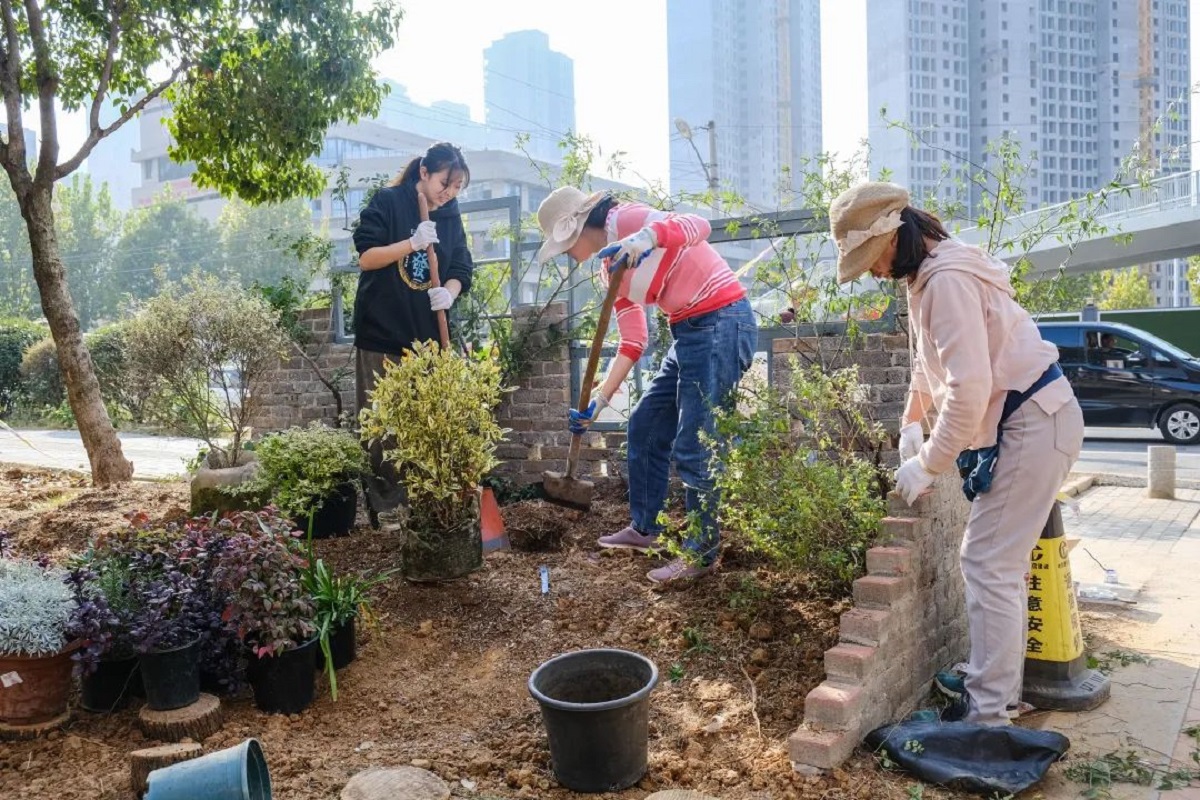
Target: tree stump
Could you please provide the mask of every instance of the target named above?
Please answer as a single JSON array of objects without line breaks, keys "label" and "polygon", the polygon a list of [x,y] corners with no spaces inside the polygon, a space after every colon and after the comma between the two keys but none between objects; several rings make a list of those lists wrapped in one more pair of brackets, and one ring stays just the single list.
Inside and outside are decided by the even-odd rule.
[{"label": "tree stump", "polygon": [[70,712],[68,711],[48,721],[35,724],[14,725],[0,722],[0,742],[5,741],[33,740],[62,727],[70,719]]},{"label": "tree stump", "polygon": [[433,773],[414,767],[372,768],[355,775],[340,793],[340,800],[448,800],[451,794],[448,785]]},{"label": "tree stump", "polygon": [[213,695],[202,693],[196,702],[183,708],[166,711],[156,711],[144,706],[139,713],[139,725],[145,735],[161,741],[178,742],[185,738],[201,741],[215,733],[222,727],[223,717],[220,701]]},{"label": "tree stump", "polygon": [[140,797],[147,791],[149,774],[158,769],[201,756],[204,751],[199,744],[191,743],[187,744],[171,744],[130,752],[131,786],[136,796]]}]

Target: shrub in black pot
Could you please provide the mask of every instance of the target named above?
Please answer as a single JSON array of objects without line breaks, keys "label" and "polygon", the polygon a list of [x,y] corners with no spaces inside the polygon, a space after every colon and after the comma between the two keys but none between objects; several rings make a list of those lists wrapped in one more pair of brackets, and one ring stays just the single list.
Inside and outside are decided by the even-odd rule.
[{"label": "shrub in black pot", "polygon": [[266,436],[254,446],[259,469],[254,480],[235,490],[258,495],[268,491],[274,505],[300,529],[307,530],[311,523],[311,537],[319,539],[348,534],[353,527],[357,508],[358,489],[369,466],[365,452],[356,436],[347,430],[332,428],[315,422],[306,428],[296,427]]},{"label": "shrub in black pot", "polygon": [[128,558],[123,554],[97,550],[92,546],[72,562],[69,581],[75,588],[77,601],[90,623],[81,633],[82,646],[74,655],[80,666],[80,707],[92,713],[111,713],[125,708],[133,698],[144,696],[137,655],[132,638],[131,630],[137,607],[132,594]]},{"label": "shrub in black pot", "polygon": [[356,657],[356,620],[361,618],[369,622],[373,620],[367,590],[389,578],[392,570],[372,576],[335,575],[324,562],[310,554],[309,566],[304,575],[304,587],[313,600],[315,608],[315,620],[320,648],[317,657],[317,667],[325,672],[329,678],[332,700],[337,700],[337,671],[352,663]]},{"label": "shrub in black pot", "polygon": [[242,512],[241,518],[255,517],[258,524],[245,526],[230,538],[222,552],[214,576],[215,585],[226,594],[229,604],[223,616],[236,627],[248,649],[247,675],[254,690],[256,706],[270,713],[297,713],[307,707],[313,699],[315,662],[317,645],[314,602],[301,583],[306,563],[303,553],[303,542],[288,521],[267,510],[259,513]]}]

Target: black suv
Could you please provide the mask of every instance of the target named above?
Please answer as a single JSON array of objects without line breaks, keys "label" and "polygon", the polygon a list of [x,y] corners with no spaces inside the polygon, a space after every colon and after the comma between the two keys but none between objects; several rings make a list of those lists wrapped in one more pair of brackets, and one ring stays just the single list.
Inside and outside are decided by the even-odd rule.
[{"label": "black suv", "polygon": [[1098,322],[1039,322],[1038,327],[1043,338],[1059,347],[1059,363],[1071,384],[1082,408],[1086,425],[1108,427],[1158,427],[1167,441],[1174,444],[1200,444],[1200,360],[1150,333],[1122,324]]}]

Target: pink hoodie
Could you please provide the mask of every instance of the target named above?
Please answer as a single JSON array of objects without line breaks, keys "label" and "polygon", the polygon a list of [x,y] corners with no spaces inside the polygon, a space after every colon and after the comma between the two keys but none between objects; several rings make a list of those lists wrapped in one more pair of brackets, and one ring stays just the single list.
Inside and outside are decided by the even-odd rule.
[{"label": "pink hoodie", "polygon": [[[926,470],[937,475],[952,468],[961,450],[995,445],[997,428],[1008,390],[1026,391],[1058,357],[1057,347],[1043,340],[1032,318],[1015,300],[1006,264],[980,249],[952,239],[938,243],[920,267],[909,289],[910,334],[915,347],[911,389],[931,396],[938,411],[937,421],[919,457]],[[1050,415],[1074,397],[1065,377],[1045,386],[1031,399]]]}]

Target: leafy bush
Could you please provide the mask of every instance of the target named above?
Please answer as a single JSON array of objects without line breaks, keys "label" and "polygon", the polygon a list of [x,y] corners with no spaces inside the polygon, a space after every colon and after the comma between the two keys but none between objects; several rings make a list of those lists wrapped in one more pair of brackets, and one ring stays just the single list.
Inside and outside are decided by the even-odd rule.
[{"label": "leafy bush", "polygon": [[64,386],[62,382],[54,340],[48,336],[28,347],[22,359],[20,369],[21,380],[27,402],[35,408],[59,406],[66,398]]},{"label": "leafy bush", "polygon": [[0,322],[0,416],[7,415],[20,400],[24,399],[24,389],[20,369],[23,357],[28,348],[41,339],[46,336],[46,328],[27,320],[16,318],[2,318]]},{"label": "leafy bush", "polygon": [[485,475],[498,463],[494,451],[507,432],[498,425],[493,414],[502,396],[500,367],[491,359],[468,360],[428,342],[419,344],[398,363],[388,363],[360,417],[362,438],[383,443],[385,458],[393,462],[408,493],[411,528],[424,531],[450,531],[467,522],[473,509],[470,501]]},{"label": "leafy bush", "polygon": [[801,368],[793,364],[789,395],[765,390],[738,409],[719,414],[713,452],[722,463],[715,480],[722,497],[722,521],[749,550],[763,554],[781,567],[807,572],[819,587],[843,593],[863,570],[866,550],[872,545],[885,510],[887,475],[877,461],[886,433],[863,412],[865,396],[854,368],[827,374],[818,367]]},{"label": "leafy bush", "polygon": [[361,617],[369,621],[373,621],[370,601],[366,593],[371,588],[385,581],[392,572],[388,571],[373,576],[335,575],[322,560],[313,557],[310,542],[309,565],[302,578],[304,588],[314,602],[316,631],[324,657],[331,688],[331,697],[337,701],[337,679],[330,647],[330,640],[334,630],[354,619]]},{"label": "leafy bush", "polygon": [[70,586],[66,583],[67,573],[57,568],[45,567],[32,562],[0,558],[0,652],[7,655],[46,656],[60,652],[70,640],[71,627],[77,604]]},{"label": "leafy bush", "polygon": [[358,483],[370,468],[366,453],[358,439],[349,431],[327,427],[318,421],[305,428],[294,428],[266,436],[254,446],[260,468],[254,480],[237,487],[237,491],[257,495],[267,491],[271,492],[274,504],[291,519],[301,522],[318,509],[347,482]]},{"label": "leafy bush", "polygon": [[[181,284],[170,284],[148,302],[128,327],[128,352],[136,379],[166,390],[180,406],[184,417],[208,446],[212,466],[234,466],[249,424],[261,402],[263,378],[277,366],[286,348],[286,337],[278,325],[276,313],[259,297],[210,276],[193,276]],[[230,445],[222,448],[217,440],[224,429],[233,435]]]},{"label": "leafy bush", "polygon": [[234,513],[221,521],[229,536],[213,575],[213,585],[228,596],[229,603],[223,615],[258,657],[268,657],[310,640],[316,632],[314,601],[304,588],[302,579],[306,562],[301,553],[301,543],[288,522],[268,511]]}]

